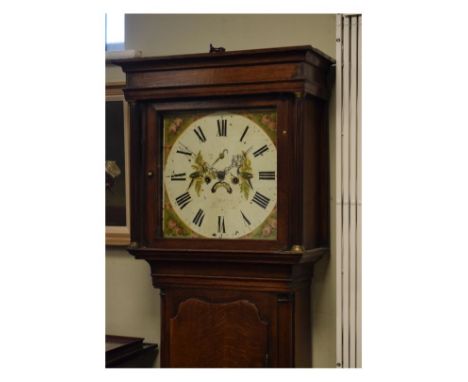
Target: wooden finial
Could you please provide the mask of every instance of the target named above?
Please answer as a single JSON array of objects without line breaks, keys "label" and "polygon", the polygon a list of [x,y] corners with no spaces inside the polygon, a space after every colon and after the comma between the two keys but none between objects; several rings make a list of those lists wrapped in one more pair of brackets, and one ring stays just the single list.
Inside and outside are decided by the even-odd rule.
[{"label": "wooden finial", "polygon": [[210,49],[209,53],[222,53],[226,51],[224,47],[217,47],[219,48],[214,47],[210,42]]}]

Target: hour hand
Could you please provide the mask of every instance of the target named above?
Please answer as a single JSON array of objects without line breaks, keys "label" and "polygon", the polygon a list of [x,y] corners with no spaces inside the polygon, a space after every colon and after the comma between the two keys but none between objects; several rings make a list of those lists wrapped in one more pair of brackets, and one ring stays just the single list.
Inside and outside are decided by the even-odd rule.
[{"label": "hour hand", "polygon": [[202,177],[203,174],[201,172],[197,171],[194,172],[189,175],[191,179],[190,183],[188,187],[188,191],[189,190],[193,183],[195,179],[200,178],[198,177]]},{"label": "hour hand", "polygon": [[253,189],[253,186],[251,182],[251,178],[253,178],[253,175],[251,173],[240,171],[239,174],[242,178],[246,179],[250,187]]},{"label": "hour hand", "polygon": [[213,162],[211,166],[214,166],[219,160],[224,159],[225,155],[225,152],[227,155],[228,151],[227,149],[224,149],[219,155],[217,159]]}]

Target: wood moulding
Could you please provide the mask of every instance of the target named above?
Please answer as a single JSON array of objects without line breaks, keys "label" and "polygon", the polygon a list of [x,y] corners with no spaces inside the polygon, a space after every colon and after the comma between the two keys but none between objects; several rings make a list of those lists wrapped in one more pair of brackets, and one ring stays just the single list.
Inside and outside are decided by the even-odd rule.
[{"label": "wood moulding", "polygon": [[272,251],[250,250],[238,250],[226,249],[222,251],[206,249],[179,249],[139,248],[131,247],[127,249],[136,259],[155,260],[186,261],[193,261],[197,262],[201,261],[226,262],[238,262],[247,263],[252,262],[256,263],[289,264],[314,263],[324,256],[329,255],[329,248],[315,248],[301,252],[291,251]]}]

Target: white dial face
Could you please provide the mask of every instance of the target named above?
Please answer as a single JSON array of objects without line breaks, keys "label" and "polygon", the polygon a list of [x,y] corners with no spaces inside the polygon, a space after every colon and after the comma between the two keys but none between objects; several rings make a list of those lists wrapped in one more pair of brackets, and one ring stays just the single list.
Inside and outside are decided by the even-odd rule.
[{"label": "white dial face", "polygon": [[[166,150],[164,163],[163,182],[165,191],[164,202],[163,231],[165,237],[198,237],[216,239],[276,239],[277,165],[277,150],[273,140],[276,136],[276,113],[270,110],[269,113],[250,113],[244,115],[257,116],[257,120],[232,112],[217,112],[194,120],[189,118],[189,124],[182,118],[175,118],[164,122],[164,145]],[[175,134],[171,143],[170,134]]]}]

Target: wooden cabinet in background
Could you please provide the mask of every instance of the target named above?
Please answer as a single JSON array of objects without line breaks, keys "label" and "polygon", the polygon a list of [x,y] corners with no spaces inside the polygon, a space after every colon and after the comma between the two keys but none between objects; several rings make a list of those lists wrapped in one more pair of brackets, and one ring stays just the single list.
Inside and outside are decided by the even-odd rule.
[{"label": "wooden cabinet in background", "polygon": [[106,368],[153,368],[159,350],[157,344],[144,343],[142,338],[110,335],[106,335]]}]

